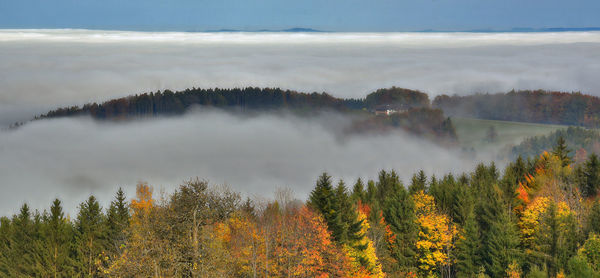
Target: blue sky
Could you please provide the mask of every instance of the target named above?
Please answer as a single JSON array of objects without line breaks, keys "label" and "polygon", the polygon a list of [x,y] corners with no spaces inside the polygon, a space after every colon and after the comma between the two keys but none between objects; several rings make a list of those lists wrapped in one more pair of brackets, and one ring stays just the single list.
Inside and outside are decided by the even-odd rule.
[{"label": "blue sky", "polygon": [[295,27],[304,27],[332,31],[416,31],[430,29],[455,31],[459,30],[488,29],[504,30],[516,27],[542,28],[549,27],[600,27],[600,1],[596,0],[376,0],[171,0],[0,0],[0,28],[73,28],[162,31],[166,30],[195,31],[222,29],[256,30],[261,29],[283,29]]}]

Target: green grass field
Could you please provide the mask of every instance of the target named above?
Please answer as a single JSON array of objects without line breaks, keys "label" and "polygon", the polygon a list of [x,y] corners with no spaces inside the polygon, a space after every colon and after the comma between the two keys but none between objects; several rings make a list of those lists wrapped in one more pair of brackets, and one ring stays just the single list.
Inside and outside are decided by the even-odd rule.
[{"label": "green grass field", "polygon": [[[508,146],[517,145],[525,138],[535,136],[548,134],[555,130],[569,127],[564,125],[537,124],[533,123],[512,122],[504,121],[486,120],[470,118],[452,117],[452,121],[456,129],[457,134],[460,146],[466,148],[474,148],[477,152],[484,151],[500,151]],[[495,128],[497,135],[496,141],[491,143],[486,140],[486,136],[491,125]]]}]

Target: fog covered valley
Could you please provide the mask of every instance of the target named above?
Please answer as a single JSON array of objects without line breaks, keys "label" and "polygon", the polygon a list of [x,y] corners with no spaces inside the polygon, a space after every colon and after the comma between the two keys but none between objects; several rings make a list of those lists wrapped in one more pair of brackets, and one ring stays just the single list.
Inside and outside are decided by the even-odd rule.
[{"label": "fog covered valley", "polygon": [[141,32],[74,30],[1,30],[0,38],[0,276],[15,277],[567,277],[598,277],[600,236],[600,124],[600,32],[466,33],[349,33]]}]

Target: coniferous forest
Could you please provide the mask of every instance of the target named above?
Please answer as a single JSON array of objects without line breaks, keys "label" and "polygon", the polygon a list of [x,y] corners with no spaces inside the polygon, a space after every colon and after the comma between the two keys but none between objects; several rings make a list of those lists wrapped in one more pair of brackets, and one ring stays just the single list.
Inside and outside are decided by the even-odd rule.
[{"label": "coniferous forest", "polygon": [[0,276],[7,277],[600,277],[600,160],[595,153],[575,163],[563,138],[559,136],[551,151],[527,158],[519,157],[502,170],[491,164],[481,164],[467,173],[434,177],[419,170],[409,181],[401,181],[394,170],[381,170],[374,180],[343,181],[324,173],[315,179],[314,188],[306,202],[297,200],[289,189],[278,189],[271,200],[256,200],[241,197],[239,193],[197,178],[186,181],[170,194],[158,194],[151,185],[139,182],[135,196],[125,196],[120,188],[108,207],[103,208],[95,197],[91,196],[80,204],[76,215],[66,215],[58,198],[44,211],[33,211],[25,203],[16,215],[0,218]]}]

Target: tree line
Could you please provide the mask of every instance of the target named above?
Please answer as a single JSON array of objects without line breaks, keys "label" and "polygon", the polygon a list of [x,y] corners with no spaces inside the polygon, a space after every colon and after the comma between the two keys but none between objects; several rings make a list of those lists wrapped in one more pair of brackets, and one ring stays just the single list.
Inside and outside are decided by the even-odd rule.
[{"label": "tree line", "polygon": [[[94,103],[53,110],[36,118],[37,119],[76,116],[90,116],[95,119],[103,120],[112,119],[124,119],[165,115],[178,115],[184,113],[193,106],[213,107],[240,112],[265,112],[281,110],[285,109],[303,115],[316,113],[327,110],[354,114],[353,123],[347,130],[348,134],[370,132],[385,132],[390,130],[399,129],[418,135],[425,135],[435,140],[452,142],[456,141],[455,129],[450,119],[444,116],[443,111],[430,108],[430,102],[426,93],[393,87],[388,89],[381,89],[368,95],[365,99],[345,99],[337,98],[325,93],[314,93],[310,94],[276,88],[258,88],[248,87],[241,89],[187,89],[183,91],[175,92],[167,90],[163,92],[148,93],[110,100],[100,104]],[[397,113],[389,117],[377,117],[369,111],[382,104],[388,104],[406,108],[401,113]]]},{"label": "tree line", "polygon": [[99,119],[125,118],[135,116],[148,116],[176,114],[181,114],[194,105],[210,106],[222,108],[232,108],[240,110],[290,109],[304,111],[327,109],[341,111],[371,109],[380,104],[395,104],[410,107],[430,107],[430,102],[427,94],[418,91],[396,88],[380,89],[368,95],[363,99],[347,99],[337,98],[325,93],[305,93],[277,88],[267,88],[248,87],[244,88],[222,89],[205,89],[193,88],[175,92],[169,90],[140,94],[114,99],[101,103],[91,103],[80,106],[65,107],[52,110],[38,117],[41,118],[49,118],[82,115],[89,115],[94,118]]},{"label": "tree line", "polygon": [[433,102],[433,106],[443,110],[447,115],[479,118],[483,119],[541,123],[583,126],[596,128],[600,126],[600,98],[578,92],[573,93],[538,90],[532,91],[528,90],[518,91],[513,90],[507,93],[487,94],[479,94],[463,96],[453,95],[454,96],[443,95],[437,96]]},{"label": "tree line", "polygon": [[75,218],[66,216],[57,198],[46,211],[32,211],[26,203],[15,216],[0,218],[0,276],[13,277],[600,277],[600,161],[594,153],[581,163],[573,163],[564,140],[558,140],[552,151],[526,159],[518,158],[500,172],[494,164],[480,164],[471,172],[458,175],[428,176],[421,170],[405,185],[394,171],[381,170],[375,180],[358,179],[350,187],[342,180],[335,181],[327,172],[319,176],[307,202],[295,200],[289,190],[276,190],[274,200],[254,200],[241,198],[240,194],[222,186],[211,186],[205,180],[193,179],[184,183],[171,194],[155,195],[147,183],[138,183],[135,197],[128,202],[120,189],[108,208],[103,209],[93,195],[81,203]]},{"label": "tree line", "polygon": [[525,157],[530,157],[548,150],[552,149],[559,138],[563,138],[568,146],[569,145],[571,149],[569,155],[573,157],[574,162],[579,163],[585,161],[590,153],[600,153],[600,134],[597,130],[591,129],[586,129],[579,127],[569,127],[565,129],[560,129],[550,133],[550,134],[531,137],[524,140],[518,145],[514,146],[510,151],[513,158],[520,156]]}]

